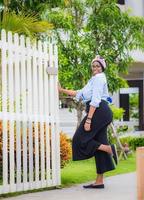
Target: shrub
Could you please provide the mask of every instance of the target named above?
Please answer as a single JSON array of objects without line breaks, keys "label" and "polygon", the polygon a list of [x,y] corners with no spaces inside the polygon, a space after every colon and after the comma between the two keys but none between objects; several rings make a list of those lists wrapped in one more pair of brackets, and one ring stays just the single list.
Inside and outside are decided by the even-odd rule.
[{"label": "shrub", "polygon": [[137,146],[138,147],[144,146],[144,137],[134,137],[136,138],[132,138],[129,142],[129,144],[132,148],[132,149],[136,150]]},{"label": "shrub", "polygon": [[114,120],[118,120],[122,119],[124,113],[124,109],[123,108],[119,108],[114,105],[112,105],[110,106],[113,113],[113,116]]},{"label": "shrub", "polygon": [[116,143],[116,139],[113,134],[112,130],[109,126],[108,128],[108,134],[107,134],[108,136],[108,140],[110,144],[115,144]]},{"label": "shrub", "polygon": [[[113,120],[118,120],[122,119],[124,112],[123,108],[119,108],[112,104],[111,106],[110,104],[111,111],[112,109],[113,116]],[[111,128],[109,126],[108,129],[108,139],[110,143],[116,143],[116,138],[113,136],[113,132]],[[121,127],[117,129],[117,133],[120,133],[120,131],[125,131],[125,127]]]},{"label": "shrub", "polygon": [[121,144],[124,145],[125,143],[129,143],[127,144],[131,145],[129,144],[130,142],[133,138],[132,136],[126,136],[128,137],[124,137],[120,138]]},{"label": "shrub", "polygon": [[144,137],[133,137],[129,136],[129,137],[120,138],[120,140],[122,144],[127,143],[128,143],[130,147],[134,150],[136,150],[137,147],[144,146]]},{"label": "shrub", "polygon": [[129,143],[132,139],[134,137],[130,136],[126,136],[128,137],[124,137],[120,138],[120,140],[122,144],[122,145],[126,143],[128,143],[129,145]]},{"label": "shrub", "polygon": [[70,160],[72,155],[72,151],[70,141],[66,134],[65,135],[62,131],[60,134],[60,151],[61,163],[61,167],[64,167]]},{"label": "shrub", "polygon": [[[60,135],[60,151],[61,163],[61,167],[64,167],[68,162],[71,158],[72,153],[70,141],[66,135],[67,134],[65,134],[61,132]],[[0,121],[0,166],[2,163],[2,138],[3,132],[2,121]],[[35,139],[35,132],[34,123],[33,125],[33,156],[35,156],[35,143],[34,145]],[[16,131],[14,127],[14,153],[16,156]],[[38,141],[40,144],[40,123],[38,123]],[[44,143],[46,143],[46,127],[44,123]],[[50,150],[51,148],[51,127],[49,127],[49,131],[50,145]],[[7,127],[8,139],[9,140],[9,120],[7,123]],[[8,140],[8,155],[10,151],[10,149],[9,142]],[[27,128],[27,140],[29,140],[28,134],[29,128]],[[22,150],[21,148],[21,160],[23,156]],[[22,128],[21,130],[21,138],[22,136]],[[27,153],[28,157],[29,155],[29,150]],[[33,163],[35,163],[35,159],[34,158]],[[45,153],[45,160],[46,158],[46,152]],[[23,140],[22,142],[21,140],[21,146],[22,144]],[[46,149],[44,150],[46,151]]]}]

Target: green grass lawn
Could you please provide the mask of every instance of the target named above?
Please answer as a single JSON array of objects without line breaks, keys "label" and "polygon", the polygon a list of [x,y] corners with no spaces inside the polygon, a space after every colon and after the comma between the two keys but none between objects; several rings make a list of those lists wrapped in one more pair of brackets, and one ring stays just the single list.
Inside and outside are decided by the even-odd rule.
[{"label": "green grass lawn", "polygon": [[[62,185],[63,187],[68,186],[75,184],[87,182],[95,179],[96,176],[95,161],[94,159],[88,159],[90,160],[78,161],[72,161],[66,165],[66,167],[61,170],[62,178]],[[129,156],[127,160],[121,160],[115,170],[105,173],[105,176],[113,176],[119,174],[127,173],[135,171],[136,169],[135,152],[133,155]]]}]

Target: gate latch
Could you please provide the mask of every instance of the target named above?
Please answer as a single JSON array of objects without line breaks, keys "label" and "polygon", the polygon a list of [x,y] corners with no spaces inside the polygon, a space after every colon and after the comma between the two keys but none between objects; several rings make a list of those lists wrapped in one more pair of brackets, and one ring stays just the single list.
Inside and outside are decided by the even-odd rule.
[{"label": "gate latch", "polygon": [[47,69],[46,70],[49,75],[57,75],[58,73],[58,68],[52,67],[47,67]]}]

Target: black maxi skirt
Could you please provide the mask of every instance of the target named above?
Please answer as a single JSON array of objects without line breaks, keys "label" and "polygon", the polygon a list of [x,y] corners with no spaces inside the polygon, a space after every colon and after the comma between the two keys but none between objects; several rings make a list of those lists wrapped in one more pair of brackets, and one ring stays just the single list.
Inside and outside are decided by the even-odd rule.
[{"label": "black maxi skirt", "polygon": [[[91,125],[91,129],[90,131],[86,131],[84,130],[84,126],[87,116],[87,114],[84,118],[75,133],[72,140],[72,146],[73,160],[75,161],[88,159],[92,157],[95,157],[96,163],[96,169],[98,174],[101,174],[108,171],[115,169],[115,167],[113,163],[111,155],[105,152],[98,150],[98,147],[102,144],[110,144],[108,143],[107,134],[107,127],[112,121],[112,112],[108,105],[107,101],[102,100],[99,107],[95,110],[92,120]],[[90,105],[88,104],[91,102],[87,102],[86,107],[86,112],[88,113]]]}]

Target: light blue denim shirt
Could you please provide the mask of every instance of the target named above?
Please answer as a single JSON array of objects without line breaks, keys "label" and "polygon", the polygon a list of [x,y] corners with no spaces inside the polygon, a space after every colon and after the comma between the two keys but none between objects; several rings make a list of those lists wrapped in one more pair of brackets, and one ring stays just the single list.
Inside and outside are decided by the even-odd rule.
[{"label": "light blue denim shirt", "polygon": [[97,74],[91,78],[88,82],[82,89],[77,91],[76,97],[75,97],[77,101],[82,100],[83,103],[85,103],[89,101],[91,101],[90,104],[91,105],[95,107],[99,107],[101,100],[107,100],[109,97],[107,82],[105,74],[103,72],[98,74]]}]

